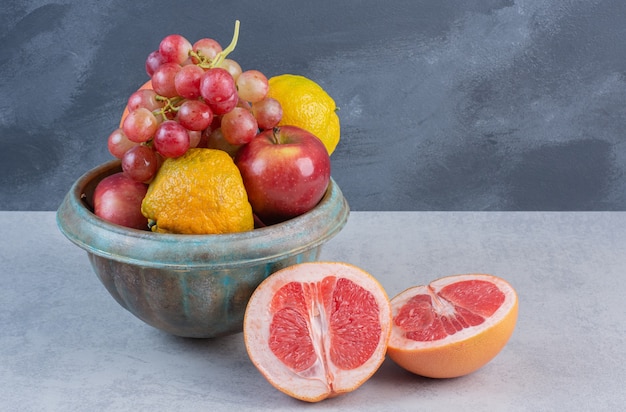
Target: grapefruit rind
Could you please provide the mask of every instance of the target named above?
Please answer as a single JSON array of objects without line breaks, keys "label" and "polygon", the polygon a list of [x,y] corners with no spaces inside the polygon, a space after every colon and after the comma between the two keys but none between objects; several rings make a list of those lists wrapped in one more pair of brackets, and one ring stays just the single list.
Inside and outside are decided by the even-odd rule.
[{"label": "grapefruit rind", "polygon": [[[277,271],[260,284],[250,298],[244,317],[244,340],[247,352],[252,362],[259,371],[275,388],[288,395],[304,401],[315,402],[355,390],[371,377],[378,370],[384,359],[391,330],[391,309],[388,297],[384,289],[374,277],[362,270],[349,264],[337,262],[310,262],[297,264]],[[281,287],[290,282],[319,282],[330,276],[349,279],[373,294],[379,309],[379,320],[381,331],[378,344],[369,359],[354,370],[340,370],[328,361],[329,356],[318,356],[317,363],[303,373],[296,373],[279,360],[269,348],[270,330],[273,315],[269,308],[272,298]],[[320,336],[326,334],[328,325],[323,322],[310,322],[310,329],[313,335]],[[318,346],[315,350],[329,352],[329,347],[322,348]],[[324,336],[324,342],[328,342],[328,338]]]},{"label": "grapefruit rind", "polygon": [[[518,315],[518,297],[512,286],[504,280],[495,276],[483,274],[468,274],[445,277],[432,282],[429,286],[436,292],[445,286],[459,281],[479,279],[494,283],[505,295],[505,300],[495,312],[480,325],[468,327],[443,339],[423,342],[407,339],[404,335],[404,331],[394,324],[389,341],[387,354],[396,364],[415,374],[432,378],[450,378],[463,376],[478,370],[494,358],[504,347],[512,335],[515,328]],[[403,291],[391,300],[392,318],[395,319],[400,309],[416,294],[425,292],[426,286],[416,286]]]}]

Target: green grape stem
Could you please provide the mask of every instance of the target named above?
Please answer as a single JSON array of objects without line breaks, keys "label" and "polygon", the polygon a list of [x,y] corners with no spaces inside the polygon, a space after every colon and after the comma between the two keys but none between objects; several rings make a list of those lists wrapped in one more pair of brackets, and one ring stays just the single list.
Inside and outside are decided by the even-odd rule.
[{"label": "green grape stem", "polygon": [[163,121],[168,120],[167,114],[174,113],[178,111],[180,107],[180,105],[185,99],[179,96],[169,98],[159,95],[155,97],[157,101],[164,101],[165,105],[161,108],[153,112],[156,115],[161,115]]},{"label": "green grape stem", "polygon": [[189,55],[198,59],[199,63],[197,65],[205,69],[219,67],[227,56],[235,49],[238,41],[240,21],[236,19],[235,24],[234,33],[230,43],[227,47],[217,54],[213,60],[209,59],[198,52],[190,51]]}]

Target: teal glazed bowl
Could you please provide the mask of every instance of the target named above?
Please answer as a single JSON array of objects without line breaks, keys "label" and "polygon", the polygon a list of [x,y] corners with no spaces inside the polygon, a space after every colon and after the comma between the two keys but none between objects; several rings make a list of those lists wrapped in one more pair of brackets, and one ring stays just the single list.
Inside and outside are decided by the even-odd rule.
[{"label": "teal glazed bowl", "polygon": [[86,251],[93,270],[108,291],[119,304],[145,323],[168,333],[183,337],[212,338],[241,332],[246,305],[253,291],[267,276],[280,269],[294,264],[318,259],[322,245],[338,233],[344,227],[349,215],[349,206],[333,178],[325,195],[318,205],[309,212],[285,222],[241,233],[213,235],[183,235],[155,233],[122,227],[99,218],[92,211],[91,201],[96,185],[105,177],[121,170],[119,161],[111,161],[88,171],[74,183],[62,202],[56,216],[59,229],[70,241]]}]

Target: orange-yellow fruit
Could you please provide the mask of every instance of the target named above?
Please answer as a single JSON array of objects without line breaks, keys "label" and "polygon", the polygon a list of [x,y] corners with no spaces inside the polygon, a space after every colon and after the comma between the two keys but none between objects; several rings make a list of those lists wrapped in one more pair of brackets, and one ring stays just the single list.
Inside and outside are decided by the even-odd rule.
[{"label": "orange-yellow fruit", "polygon": [[329,94],[316,82],[303,76],[290,74],[282,74],[269,79],[269,87],[268,96],[280,101],[283,111],[283,116],[278,125],[290,125],[299,127],[308,131],[318,137],[324,144],[329,154],[333,153],[340,139],[340,123],[335,102]]},{"label": "orange-yellow fruit", "polygon": [[179,158],[166,158],[149,187],[141,208],[143,215],[149,219],[152,224],[152,230],[157,232],[183,234],[218,234],[248,231],[254,229],[254,218],[241,175],[232,158],[225,151],[203,148],[192,148]]},{"label": "orange-yellow fruit", "polygon": [[428,285],[412,287],[394,297],[391,301],[393,320],[392,332],[388,347],[388,355],[396,363],[407,370],[416,374],[433,378],[448,378],[462,376],[473,372],[485,365],[501,351],[513,333],[518,315],[518,300],[516,292],[510,284],[501,278],[484,274],[468,274],[445,277],[434,281]]},{"label": "orange-yellow fruit", "polygon": [[331,262],[313,262],[298,264],[279,270],[262,282],[250,298],[245,314],[243,331],[245,344],[250,359],[264,377],[277,389],[297,399],[313,402],[355,390],[377,370],[383,361],[391,327],[391,321],[389,301],[385,291],[376,279],[361,269],[345,263]]}]

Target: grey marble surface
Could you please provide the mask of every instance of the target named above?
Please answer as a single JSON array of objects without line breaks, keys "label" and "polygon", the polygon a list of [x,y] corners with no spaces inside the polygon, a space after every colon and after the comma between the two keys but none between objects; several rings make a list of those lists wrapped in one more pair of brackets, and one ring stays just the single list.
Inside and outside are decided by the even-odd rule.
[{"label": "grey marble surface", "polygon": [[436,277],[458,273],[487,272],[507,278],[519,292],[520,310],[516,331],[503,351],[481,370],[459,379],[433,380],[413,376],[387,360],[369,381],[352,393],[311,405],[290,398],[271,387],[248,360],[241,334],[214,340],[194,340],[172,337],[142,323],[115,303],[91,271],[85,252],[68,242],[57,229],[53,212],[0,212],[0,411],[109,411],[326,410],[395,411],[434,410],[505,411],[614,411],[626,409],[626,304],[626,214],[617,212],[566,213],[484,212],[353,212],[345,229],[324,248],[323,259],[351,262],[376,275],[391,297],[411,285],[424,283]]}]

